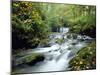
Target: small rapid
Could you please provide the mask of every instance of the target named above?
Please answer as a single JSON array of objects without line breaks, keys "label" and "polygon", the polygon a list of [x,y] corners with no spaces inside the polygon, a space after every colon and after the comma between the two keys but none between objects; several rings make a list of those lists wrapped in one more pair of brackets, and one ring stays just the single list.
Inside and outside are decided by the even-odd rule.
[{"label": "small rapid", "polygon": [[[45,56],[45,60],[41,62],[39,62],[32,66],[27,66],[23,68],[19,68],[18,72],[20,73],[24,73],[39,72],[45,72],[58,71],[62,71],[69,70],[68,65],[69,67],[69,62],[75,55],[80,49],[86,46],[91,42],[92,38],[88,36],[84,35],[81,35],[72,33],[68,33],[69,29],[70,28],[61,28],[60,31],[60,33],[55,33],[50,35],[49,37],[51,40],[49,42],[50,47],[40,47],[35,49],[28,52],[27,52],[28,54],[35,53],[40,53],[44,55]],[[56,39],[63,39],[63,42],[60,44],[59,45],[56,41],[58,40]],[[22,58],[22,60],[25,56],[16,60],[16,61],[20,61],[21,59]]]}]

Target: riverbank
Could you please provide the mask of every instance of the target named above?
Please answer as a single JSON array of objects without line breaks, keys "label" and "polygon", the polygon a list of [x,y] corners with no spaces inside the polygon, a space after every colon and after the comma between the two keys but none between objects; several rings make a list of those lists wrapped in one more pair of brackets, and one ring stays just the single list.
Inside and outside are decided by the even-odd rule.
[{"label": "riverbank", "polygon": [[71,71],[75,71],[84,70],[96,69],[96,43],[94,40],[93,42],[89,44],[89,45],[84,48],[83,48],[79,51],[77,53],[75,56],[76,57],[73,57],[69,63],[70,64],[69,69],[70,67]]}]

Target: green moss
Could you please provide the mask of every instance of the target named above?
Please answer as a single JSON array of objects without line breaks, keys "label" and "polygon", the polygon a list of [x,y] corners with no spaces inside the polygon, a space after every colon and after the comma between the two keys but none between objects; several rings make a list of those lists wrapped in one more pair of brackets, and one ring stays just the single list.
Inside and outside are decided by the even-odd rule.
[{"label": "green moss", "polygon": [[45,60],[44,59],[44,55],[35,53],[33,53],[31,54],[26,56],[22,59],[19,61],[14,62],[18,65],[29,64],[30,64],[32,61],[33,65],[38,62],[41,61]]},{"label": "green moss", "polygon": [[27,62],[31,62],[32,60],[36,60],[34,59],[39,55],[34,53],[30,55],[25,58],[24,60],[27,64]]},{"label": "green moss", "polygon": [[57,38],[56,41],[56,43],[61,44],[64,42],[64,39],[61,39]]},{"label": "green moss", "polygon": [[69,62],[70,66],[68,66],[72,69],[70,70],[82,70],[95,69],[96,67],[96,44],[97,43],[93,42],[86,47],[80,50],[73,59]]},{"label": "green moss", "polygon": [[70,34],[67,34],[67,38],[69,39],[72,38]]},{"label": "green moss", "polygon": [[47,43],[51,40],[49,39],[44,39],[46,40],[41,40],[39,44],[39,45],[44,47],[48,47],[51,46]]}]

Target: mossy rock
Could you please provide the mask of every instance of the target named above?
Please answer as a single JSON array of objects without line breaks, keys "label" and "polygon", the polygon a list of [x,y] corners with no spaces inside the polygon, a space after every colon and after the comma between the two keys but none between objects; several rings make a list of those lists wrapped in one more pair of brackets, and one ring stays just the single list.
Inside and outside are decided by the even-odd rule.
[{"label": "mossy rock", "polygon": [[17,66],[25,64],[26,64],[30,65],[28,64],[33,63],[33,65],[37,63],[38,62],[43,61],[45,59],[44,55],[35,53],[32,53],[32,54],[25,56],[26,57],[18,61],[15,61],[15,63]]},{"label": "mossy rock", "polygon": [[50,44],[47,43],[51,40],[50,39],[46,39],[41,41],[40,41],[39,45],[42,47],[50,47]]},{"label": "mossy rock", "polygon": [[67,38],[70,39],[73,37],[69,34],[67,34]]},{"label": "mossy rock", "polygon": [[74,38],[72,39],[77,39],[77,34],[73,33],[68,33],[66,34],[68,39]]},{"label": "mossy rock", "polygon": [[64,42],[64,39],[61,39],[57,38],[56,41],[56,43],[61,44]]},{"label": "mossy rock", "polygon": [[77,39],[77,34],[72,34],[73,39]]},{"label": "mossy rock", "polygon": [[73,42],[72,45],[75,45],[79,42]]},{"label": "mossy rock", "polygon": [[30,66],[35,64],[39,62],[44,60],[46,58],[42,55],[39,55],[34,58],[36,59],[34,59],[29,62],[27,62],[28,66],[29,64]]},{"label": "mossy rock", "polygon": [[74,58],[73,57],[69,63],[71,65],[68,67],[72,69],[70,70],[82,70],[95,69],[96,67],[96,44],[97,43],[93,42],[86,47],[77,52],[76,56]]}]

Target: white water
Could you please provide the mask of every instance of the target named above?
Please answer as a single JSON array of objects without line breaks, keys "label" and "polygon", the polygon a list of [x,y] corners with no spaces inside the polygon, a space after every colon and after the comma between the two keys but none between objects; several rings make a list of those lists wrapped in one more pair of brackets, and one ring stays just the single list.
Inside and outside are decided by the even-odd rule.
[{"label": "white water", "polygon": [[67,33],[69,30],[69,28],[61,27],[60,30],[60,32],[65,33]]},{"label": "white water", "polygon": [[[93,39],[87,36],[84,36],[84,37],[80,35],[77,35],[77,37],[75,40],[71,34],[71,38],[67,38],[67,35],[64,34],[66,33],[70,30],[67,28],[60,28],[62,29],[61,32],[62,33],[56,34],[56,33],[50,36],[51,40],[49,43],[52,45],[49,47],[40,48],[36,48],[35,52],[34,50],[29,52],[30,54],[34,52],[35,53],[40,53],[45,55],[45,60],[36,64],[37,65],[31,66],[27,66],[23,68],[18,68],[20,69],[16,72],[22,73],[26,73],[37,72],[45,72],[58,71],[62,71],[70,69],[68,68],[70,59],[75,56],[75,55],[79,50],[87,45],[87,41],[86,43],[87,40],[85,42],[85,39],[88,39],[88,40]],[[60,45],[55,42],[57,38],[62,39],[62,37],[65,41],[61,44]],[[80,39],[84,39],[84,41],[80,41]],[[74,42],[74,46],[73,44]],[[23,58],[22,56],[21,58]]]}]

